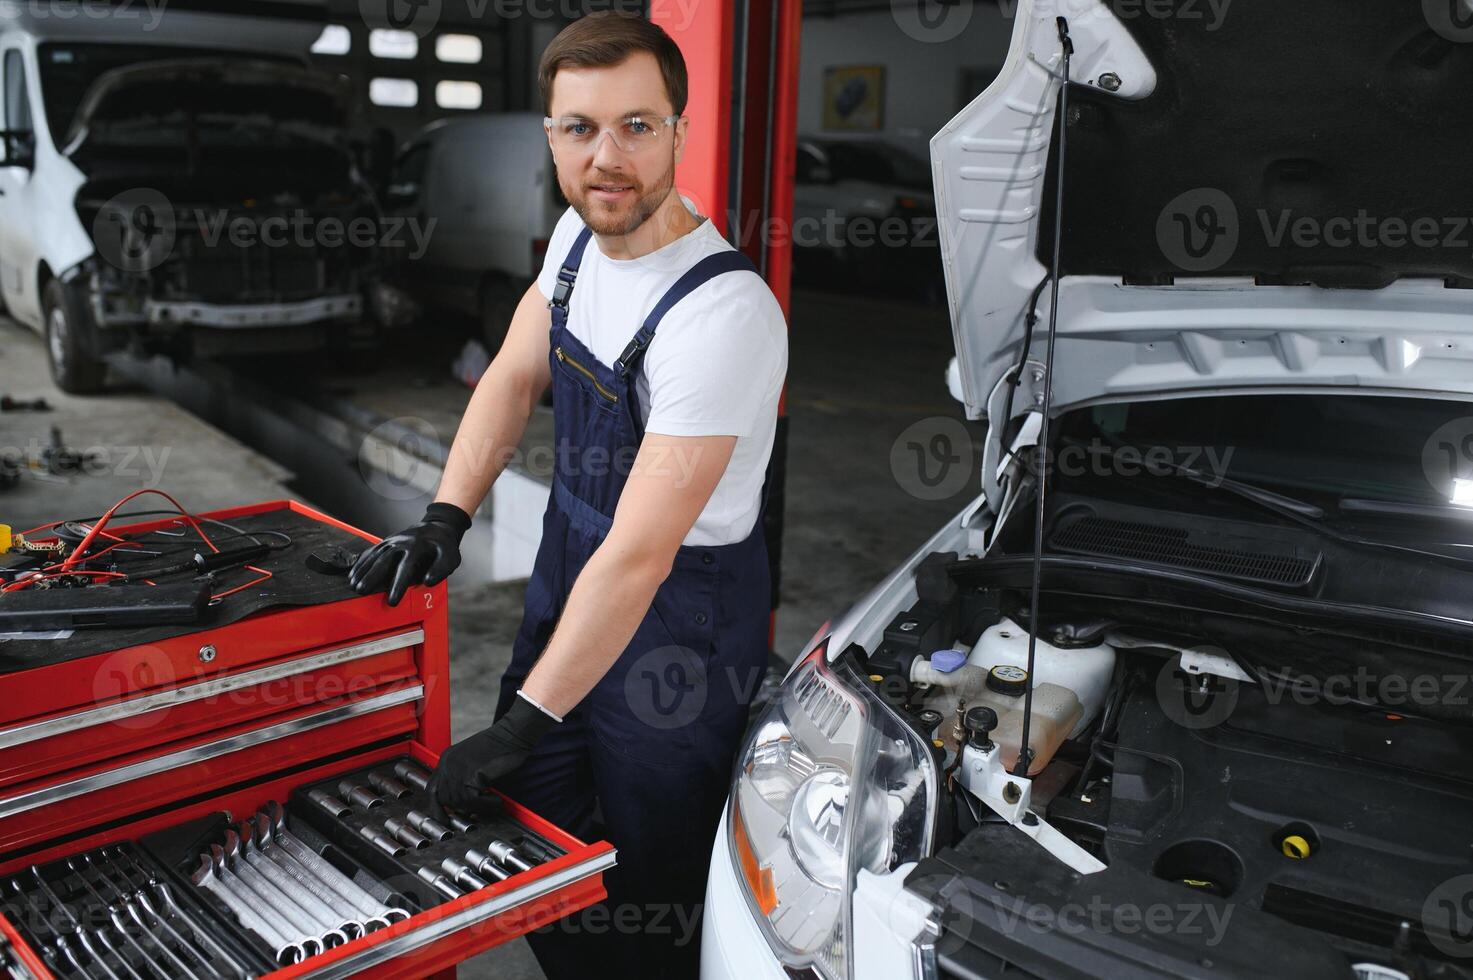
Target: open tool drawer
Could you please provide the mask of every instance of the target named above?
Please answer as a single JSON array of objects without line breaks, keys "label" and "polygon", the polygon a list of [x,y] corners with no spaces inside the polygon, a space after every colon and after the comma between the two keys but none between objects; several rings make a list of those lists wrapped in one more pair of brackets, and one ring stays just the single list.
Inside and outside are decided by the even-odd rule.
[{"label": "open tool drawer", "polygon": [[[322,600],[257,612],[235,620],[0,675],[0,953],[34,975],[134,980],[163,976],[424,977],[602,899],[602,873],[615,863],[610,844],[581,842],[509,800],[502,815],[433,841],[406,826],[409,812],[424,810],[421,783],[449,739],[445,586],[415,590],[396,608],[335,583]],[[322,860],[394,913],[288,956],[249,919],[252,912],[267,914],[269,928],[302,927],[332,914],[369,919],[342,891],[293,877],[304,872],[332,877],[314,863]],[[365,536],[298,505],[281,502],[214,515],[249,527],[248,521],[319,521],[364,543]],[[284,807],[286,827],[316,858],[270,850],[276,840],[251,832],[275,803]],[[311,790],[336,788],[346,776],[363,789],[345,814],[313,801]],[[447,860],[470,874],[420,873]],[[213,886],[231,875],[237,878],[227,903]],[[215,877],[196,888],[203,854]],[[484,864],[468,869],[464,854],[473,849]]]}]

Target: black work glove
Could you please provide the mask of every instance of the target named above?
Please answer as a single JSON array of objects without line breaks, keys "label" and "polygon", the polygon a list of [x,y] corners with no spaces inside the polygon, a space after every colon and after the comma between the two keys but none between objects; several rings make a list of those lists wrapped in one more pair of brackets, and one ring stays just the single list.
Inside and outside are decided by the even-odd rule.
[{"label": "black work glove", "polygon": [[362,553],[348,573],[348,584],[358,593],[367,594],[388,589],[387,605],[396,606],[410,586],[422,583],[433,587],[452,573],[461,563],[460,542],[471,523],[471,517],[464,511],[451,503],[435,502],[430,504],[420,522],[379,542]]},{"label": "black work glove", "polygon": [[491,727],[452,745],[442,754],[427,786],[430,801],[431,816],[442,823],[446,822],[445,807],[485,814],[497,812],[501,806],[499,798],[484,793],[494,782],[516,769],[526,760],[536,742],[553,726],[558,724],[557,720],[518,694],[508,711]]}]

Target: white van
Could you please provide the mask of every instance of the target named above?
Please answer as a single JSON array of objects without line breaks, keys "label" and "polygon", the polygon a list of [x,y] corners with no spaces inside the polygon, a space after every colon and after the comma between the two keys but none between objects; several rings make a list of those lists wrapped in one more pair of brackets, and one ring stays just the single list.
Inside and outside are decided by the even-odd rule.
[{"label": "white van", "polygon": [[0,302],[13,318],[45,334],[55,382],[66,391],[85,392],[101,386],[105,354],[123,348],[182,356],[225,352],[301,350],[362,341],[378,330],[362,316],[377,273],[380,219],[372,193],[359,176],[345,140],[349,93],[341,79],[306,66],[305,54],[320,24],[165,10],[145,5],[51,7],[0,0],[0,96],[4,137],[0,150]]},{"label": "white van", "polygon": [[428,230],[424,254],[405,264],[408,287],[421,302],[479,318],[487,345],[493,353],[499,346],[526,283],[539,273],[552,231],[568,204],[558,185],[540,113],[501,113],[474,115],[436,121],[410,139],[399,154],[385,199],[386,208]]}]

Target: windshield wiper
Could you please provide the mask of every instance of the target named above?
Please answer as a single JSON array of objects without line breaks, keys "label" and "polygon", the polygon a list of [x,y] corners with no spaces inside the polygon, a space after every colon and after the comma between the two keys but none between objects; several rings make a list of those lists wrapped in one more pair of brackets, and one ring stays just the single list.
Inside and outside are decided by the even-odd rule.
[{"label": "windshield wiper", "polygon": [[[1459,555],[1433,551],[1366,538],[1339,530],[1323,520],[1326,515],[1324,510],[1316,505],[1229,478],[1209,476],[1193,468],[1172,462],[1163,462],[1162,465],[1195,484],[1214,489],[1221,489],[1255,503],[1264,508],[1315,532],[1348,545],[1378,550],[1390,551],[1460,564],[1473,564],[1473,555]],[[1104,447],[1113,456],[1116,452],[1116,447]],[[1070,444],[1083,445],[1077,440],[1070,439]]]},{"label": "windshield wiper", "polygon": [[1220,488],[1275,510],[1286,510],[1313,520],[1322,520],[1326,515],[1324,509],[1314,504],[1227,477],[1212,477],[1184,465],[1171,463],[1167,465],[1178,474],[1192,482],[1215,489]]},{"label": "windshield wiper", "polygon": [[[1303,518],[1318,522],[1326,516],[1325,510],[1318,505],[1224,476],[1209,475],[1192,467],[1166,460],[1152,460],[1153,465],[1160,465],[1193,483],[1212,489],[1221,489],[1251,501],[1291,519]],[[1113,456],[1119,451],[1116,447],[1106,446],[1106,451]],[[1084,447],[1085,443],[1072,439],[1069,444]]]}]

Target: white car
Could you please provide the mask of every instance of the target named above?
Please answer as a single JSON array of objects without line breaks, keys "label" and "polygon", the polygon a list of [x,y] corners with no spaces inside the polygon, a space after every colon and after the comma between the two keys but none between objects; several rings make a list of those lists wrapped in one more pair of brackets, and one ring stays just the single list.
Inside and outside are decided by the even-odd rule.
[{"label": "white car", "polygon": [[[1470,978],[1473,968],[1473,301],[1467,173],[1473,143],[1465,86],[1473,71],[1469,25],[1428,5],[1237,0],[1215,26],[1181,4],[1147,7],[1022,0],[1002,74],[931,140],[933,172],[957,358],[952,379],[969,417],[991,421],[978,469],[982,495],[850,610],[820,629],[746,735],[711,863],[702,944],[705,980],[1104,977]],[[1064,188],[1055,185],[1060,97],[1068,64]],[[1062,267],[1055,304],[1048,283],[1060,199]],[[965,441],[942,442],[932,461],[965,457]],[[1038,458],[1048,460],[1045,502],[1038,506]],[[1073,47],[1065,62],[1058,17]]]},{"label": "white car", "polygon": [[30,4],[0,0],[0,130],[0,308],[45,336],[55,381],[66,391],[87,392],[102,384],[105,354],[125,347],[180,356],[236,351],[291,351],[374,342],[377,329],[369,318],[385,228],[346,143],[348,91],[344,79],[307,67],[304,54],[321,27],[310,22],[175,11],[143,5]]}]

